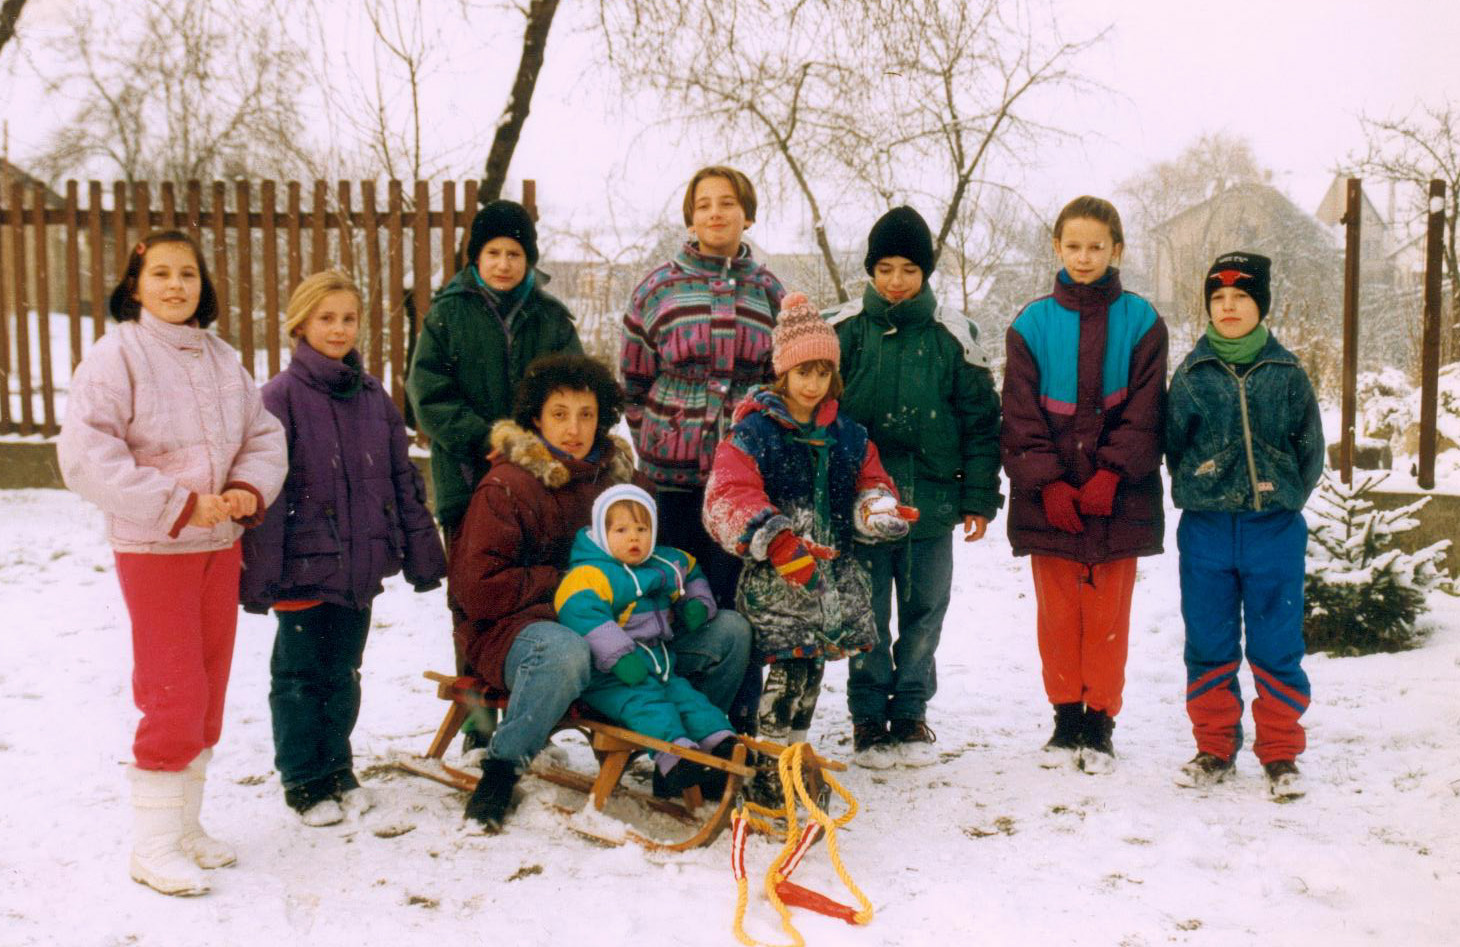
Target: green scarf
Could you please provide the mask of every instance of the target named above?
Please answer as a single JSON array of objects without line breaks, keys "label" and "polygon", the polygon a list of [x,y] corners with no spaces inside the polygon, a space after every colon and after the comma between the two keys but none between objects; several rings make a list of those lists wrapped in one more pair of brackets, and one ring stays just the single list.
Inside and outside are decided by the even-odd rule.
[{"label": "green scarf", "polygon": [[1206,338],[1218,357],[1226,363],[1240,365],[1252,364],[1269,339],[1269,332],[1261,322],[1245,336],[1233,339],[1226,338],[1219,333],[1213,324],[1209,324],[1206,330]]},{"label": "green scarf", "polygon": [[811,450],[815,465],[813,499],[815,522],[814,532],[816,541],[825,544],[833,541],[829,500],[829,451],[836,441],[825,426],[817,426],[813,421],[786,432],[788,441],[807,445]]},{"label": "green scarf", "polygon": [[936,300],[929,285],[925,281],[918,295],[894,304],[881,295],[870,281],[866,285],[863,296],[863,312],[876,321],[894,326],[901,327],[929,320],[936,307]]}]

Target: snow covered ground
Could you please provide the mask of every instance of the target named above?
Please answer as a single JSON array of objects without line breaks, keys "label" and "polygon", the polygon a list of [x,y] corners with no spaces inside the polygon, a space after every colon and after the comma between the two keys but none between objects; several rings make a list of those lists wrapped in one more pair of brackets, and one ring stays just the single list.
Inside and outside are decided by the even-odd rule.
[{"label": "snow covered ground", "polygon": [[[1036,755],[1050,724],[1033,637],[1034,606],[1027,563],[1010,558],[1000,518],[986,543],[957,547],[954,600],[940,652],[941,687],[929,713],[943,761],[923,770],[849,771],[846,781],[865,809],[840,838],[847,868],[876,904],[877,917],[862,929],[798,910],[797,923],[811,945],[1046,944],[1455,944],[1460,926],[1460,602],[1437,593],[1427,646],[1407,654],[1344,659],[1308,658],[1315,700],[1309,713],[1308,798],[1283,806],[1267,800],[1255,759],[1244,753],[1237,778],[1209,793],[1178,789],[1171,775],[1193,752],[1185,715],[1175,554],[1144,562],[1135,600],[1127,699],[1115,736],[1121,767],[1107,778],[1039,769]],[[164,898],[127,880],[129,820],[124,769],[136,716],[130,700],[128,627],[97,512],[63,491],[0,493],[0,945],[361,945],[407,938],[410,943],[730,945],[735,891],[728,869],[728,834],[710,848],[676,856],[595,845],[574,833],[544,804],[560,791],[531,778],[504,835],[482,838],[461,833],[459,793],[385,768],[392,755],[423,750],[444,709],[420,672],[451,667],[443,593],[417,596],[395,581],[380,598],[364,671],[364,707],[355,742],[361,774],[383,804],[361,821],[309,830],[285,808],[274,772],[266,695],[273,620],[243,616],[225,725],[204,817],[214,832],[239,844],[240,865],[213,873],[214,894],[190,900]],[[843,664],[833,665],[813,739],[831,755],[849,756]],[[798,871],[797,881],[846,901],[821,846]],[[787,942],[753,883],[749,931],[773,943]],[[756,884],[778,846],[752,839],[747,861]],[[564,752],[581,767],[587,750],[575,743]]]}]

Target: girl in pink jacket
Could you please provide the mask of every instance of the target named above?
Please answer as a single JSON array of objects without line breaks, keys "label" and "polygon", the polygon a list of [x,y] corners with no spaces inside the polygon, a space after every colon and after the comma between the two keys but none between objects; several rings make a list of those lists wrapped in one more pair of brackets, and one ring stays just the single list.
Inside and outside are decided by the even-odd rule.
[{"label": "girl in pink jacket", "polygon": [[135,840],[129,868],[132,878],[166,894],[194,895],[210,890],[199,868],[218,868],[236,861],[232,847],[207,835],[198,822],[206,767],[219,736],[237,621],[242,531],[259,520],[280,489],[288,467],[282,424],[263,407],[259,392],[231,346],[206,330],[216,317],[216,296],[197,244],[181,231],[151,233],[133,250],[122,279],[110,297],[110,311],[120,326],[99,339],[75,372],[57,451],[66,485],[102,509],[132,627],[134,700],[142,715],[133,745],[132,778]]}]

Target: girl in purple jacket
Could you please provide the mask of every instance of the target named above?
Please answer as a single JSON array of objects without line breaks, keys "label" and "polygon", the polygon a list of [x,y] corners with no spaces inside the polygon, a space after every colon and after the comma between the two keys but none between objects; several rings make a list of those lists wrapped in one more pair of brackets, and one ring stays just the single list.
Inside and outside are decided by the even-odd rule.
[{"label": "girl in purple jacket", "polygon": [[135,764],[130,769],[135,836],[129,869],[133,879],[168,895],[198,895],[210,890],[201,868],[220,868],[236,861],[233,847],[206,834],[199,821],[206,770],[220,734],[237,620],[241,535],[277,496],[285,471],[285,445],[279,422],[262,406],[257,388],[229,344],[207,329],[217,314],[216,297],[198,244],[179,231],[150,233],[133,249],[109,307],[119,326],[98,339],[71,379],[66,416],[56,448],[66,486],[103,510],[121,587],[132,625],[134,702],[142,713],[133,746]]},{"label": "girl in purple jacket", "polygon": [[1008,329],[1003,397],[1002,458],[1012,488],[1008,532],[1015,555],[1030,555],[1038,613],[1037,634],[1046,691],[1055,713],[1054,733],[1044,747],[1044,766],[1074,763],[1087,773],[1107,773],[1115,766],[1112,732],[1122,698],[1136,557],[1161,553],[1163,533],[1162,485],[1159,472],[1166,380],[1167,334],[1163,321],[1148,301],[1122,288],[1117,267],[1124,244],[1120,217],[1110,202],[1086,195],[1068,203],[1053,226],[1054,251],[1061,265],[1051,294],[1029,303]]},{"label": "girl in purple jacket", "polygon": [[445,574],[444,552],[426,503],[423,481],[410,459],[403,418],[379,382],[364,370],[356,349],[362,294],[346,274],[328,270],[305,279],[294,292],[287,307],[285,329],[296,342],[290,366],[263,387],[263,404],[283,422],[289,449],[289,468],[282,497],[245,541],[241,597],[246,610],[262,613],[273,607],[279,623],[271,664],[270,702],[276,758],[287,801],[307,826],[322,826],[340,822],[348,811],[365,812],[373,803],[353,772],[350,738],[360,707],[360,672],[374,597],[382,591],[382,579],[402,571],[419,593],[437,587]]}]

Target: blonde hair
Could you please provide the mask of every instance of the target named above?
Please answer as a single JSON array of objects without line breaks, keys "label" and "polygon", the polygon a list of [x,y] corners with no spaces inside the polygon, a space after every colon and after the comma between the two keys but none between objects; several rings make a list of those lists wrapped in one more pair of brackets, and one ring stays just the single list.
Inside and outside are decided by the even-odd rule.
[{"label": "blonde hair", "polygon": [[626,513],[635,524],[652,528],[653,522],[649,509],[640,501],[636,499],[621,499],[610,504],[604,512],[604,523],[605,529],[617,513]]},{"label": "blonde hair", "polygon": [[294,290],[287,305],[283,327],[286,337],[293,338],[327,295],[337,292],[348,292],[354,295],[363,309],[363,294],[351,276],[340,270],[332,269],[313,274],[302,281]]}]

